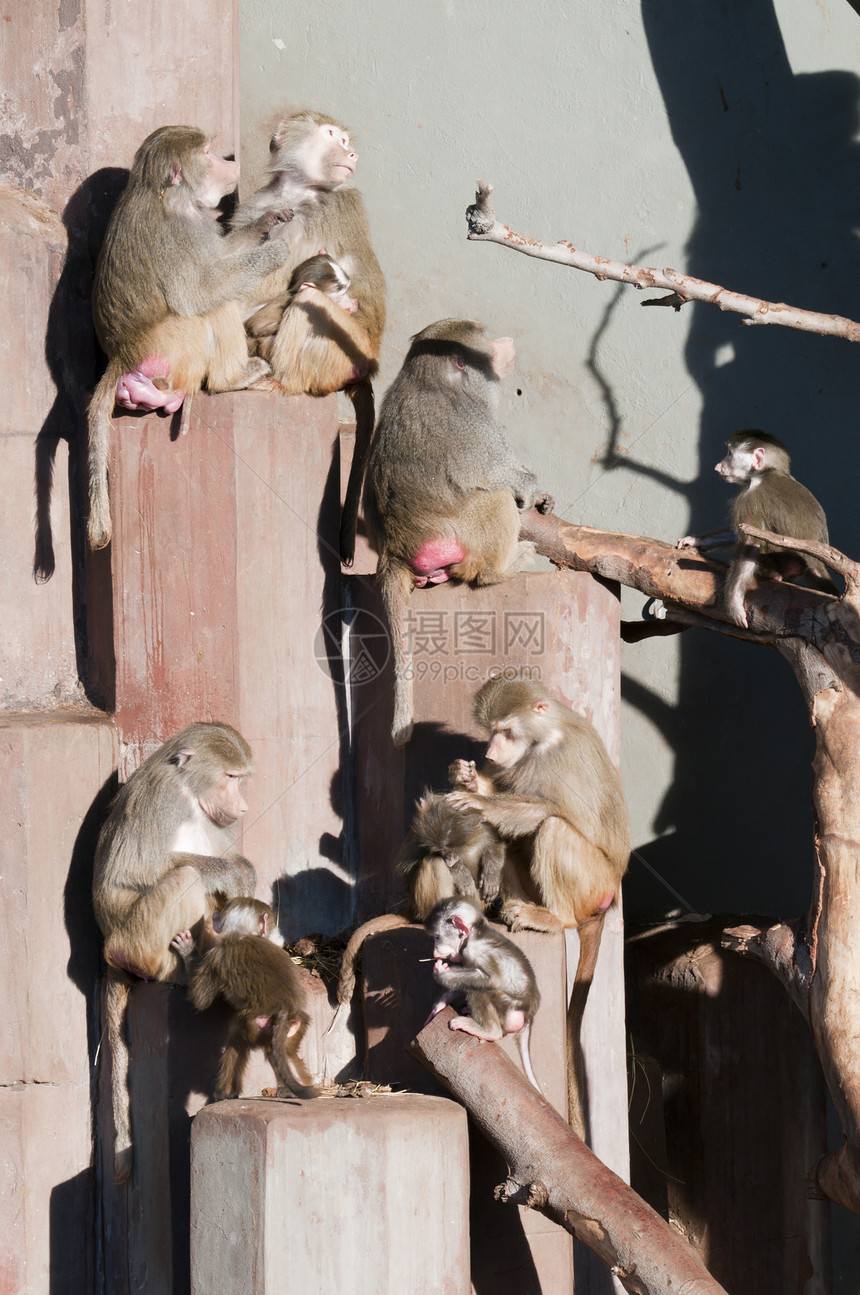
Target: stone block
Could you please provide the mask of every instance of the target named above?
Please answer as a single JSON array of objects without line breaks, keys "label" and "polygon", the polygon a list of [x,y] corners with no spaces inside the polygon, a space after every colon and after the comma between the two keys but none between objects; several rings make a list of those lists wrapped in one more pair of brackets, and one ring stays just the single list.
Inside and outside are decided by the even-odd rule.
[{"label": "stone block", "polygon": [[[104,555],[91,555],[92,561],[80,561],[80,515],[71,502],[69,448],[64,438],[51,443],[48,462],[39,447],[41,438],[29,433],[0,435],[0,468],[6,481],[18,483],[7,491],[0,554],[0,596],[4,610],[4,630],[0,651],[0,708],[10,712],[26,710],[82,710],[89,700],[102,705],[106,687],[112,687],[112,661],[108,666],[110,630],[105,613],[110,601],[105,595],[108,574]],[[45,487],[35,511],[30,485],[36,469]],[[47,489],[47,467],[53,475]]]},{"label": "stone block", "polygon": [[[91,0],[63,11],[37,6],[9,41],[4,65],[5,113],[7,145],[3,155],[3,172],[17,184],[33,186],[59,211],[87,174],[102,166],[129,166],[138,145],[156,127],[176,121],[199,126],[213,136],[215,146],[225,153],[233,148],[237,110],[232,72],[236,26],[232,7],[207,0],[182,12],[151,4],[130,23],[127,12],[105,0]],[[201,74],[188,76],[190,56]]]},{"label": "stone block", "polygon": [[457,1104],[442,1098],[403,1094],[355,1099],[319,1099],[311,1102],[241,1101],[208,1106],[193,1122],[191,1157],[191,1293],[195,1295],[276,1295],[288,1289],[368,1295],[397,1291],[417,1295],[466,1295],[469,1290],[468,1223],[469,1174],[465,1112]]},{"label": "stone block", "polygon": [[[128,1019],[131,1118],[134,1143],[134,1173],[126,1186],[117,1187],[113,1180],[113,1147],[109,1063],[100,1070],[99,1124],[104,1133],[101,1143],[101,1164],[105,1213],[118,1224],[108,1229],[104,1242],[108,1289],[120,1291],[129,1279],[132,1291],[146,1286],[164,1293],[188,1289],[189,1186],[189,1141],[192,1118],[210,1101],[221,1054],[229,1030],[230,1012],[220,1000],[204,1012],[195,1011],[180,988],[136,981],[130,997]],[[310,1023],[301,1055],[315,1080],[322,1079],[327,1060],[336,1065],[339,1054],[326,1033],[336,1011],[321,980],[300,968],[306,991]],[[260,1050],[252,1053],[242,1087],[243,1094],[257,1094],[275,1085],[274,1073]],[[347,1037],[340,1042],[348,1051],[339,1064],[352,1060],[352,1040]]]},{"label": "stone block", "polygon": [[[0,435],[37,434],[52,405],[55,391],[44,346],[38,344],[47,334],[51,302],[59,278],[66,245],[66,233],[59,215],[32,191],[0,183],[0,249],[5,317],[9,322],[0,351],[0,377],[5,395],[0,420]],[[32,508],[32,497],[23,489],[20,497]],[[32,480],[32,468],[25,479]],[[16,492],[7,492],[10,501]]]},{"label": "stone block", "polygon": [[[197,126],[212,137],[215,150],[226,154],[238,147],[238,83],[233,71],[236,56],[237,20],[232,6],[209,0],[180,11],[173,5],[168,11],[159,4],[148,6],[130,22],[128,12],[106,0],[88,0],[82,8],[86,29],[85,92],[90,167],[131,163],[134,152],[145,136],[161,125],[177,122]],[[189,76],[189,66],[197,69]]]},{"label": "stone block", "polygon": [[115,733],[105,717],[51,713],[0,716],[0,779],[4,830],[0,842],[0,874],[3,878],[4,974],[0,983],[0,1010],[5,1023],[0,1044],[0,1230],[3,1239],[0,1275],[1,1295],[72,1295],[93,1289],[95,1192],[92,1162],[91,1059],[96,1047],[94,1001],[99,945],[90,899],[92,851],[102,788],[109,781],[115,759]]}]

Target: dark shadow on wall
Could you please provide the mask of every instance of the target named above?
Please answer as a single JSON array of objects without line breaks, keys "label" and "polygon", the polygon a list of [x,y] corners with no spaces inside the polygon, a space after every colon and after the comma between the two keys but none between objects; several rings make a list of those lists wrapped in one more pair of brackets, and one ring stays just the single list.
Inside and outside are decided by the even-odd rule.
[{"label": "dark shadow on wall", "polygon": [[[64,921],[69,940],[69,957],[65,972],[84,998],[87,1027],[87,1052],[89,1061],[91,1114],[94,1127],[97,1116],[97,1084],[96,1075],[99,1040],[98,979],[101,962],[101,941],[92,904],[93,857],[99,830],[117,788],[116,774],[112,774],[101,787],[83,821],[75,841],[63,895]],[[94,1162],[89,1168],[52,1188],[49,1208],[50,1295],[75,1295],[78,1291],[98,1290],[96,1257],[97,1177]]]},{"label": "dark shadow on wall", "polygon": [[[69,956],[65,971],[83,997],[85,1005],[90,1082],[91,1120],[96,1128],[98,1109],[98,1064],[100,1037],[98,982],[101,965],[101,939],[94,913],[92,898],[93,858],[100,829],[117,788],[117,775],[112,773],[99,790],[86,814],[76,837],[63,894],[64,922],[69,940]],[[95,1222],[98,1212],[96,1159],[89,1168],[52,1189],[50,1207],[50,1295],[99,1287],[96,1278],[98,1245]],[[88,1286],[80,1285],[84,1273]],[[70,1264],[69,1255],[79,1256]]]},{"label": "dark shadow on wall", "polygon": [[50,1256],[49,1261],[49,1295],[80,1295],[84,1292],[97,1290],[93,1239],[94,1233],[94,1170],[90,1168],[53,1187],[50,1194],[49,1215]]},{"label": "dark shadow on wall", "polygon": [[[793,73],[773,4],[726,0],[680,5],[642,0],[643,22],[672,133],[688,171],[698,207],[683,268],[690,274],[768,300],[860,319],[860,247],[856,235],[860,185],[860,78],[848,72]],[[792,917],[809,906],[813,856],[810,761],[814,745],[800,691],[790,670],[773,655],[719,634],[691,631],[681,639],[677,707],[654,718],[676,752],[675,777],[654,824],[661,836],[641,850],[644,860],[699,912],[762,911]],[[696,533],[721,525],[728,500],[712,470],[727,435],[742,426],[760,426],[783,437],[791,451],[794,473],[823,502],[835,546],[852,556],[860,555],[860,534],[853,483],[860,465],[860,443],[852,431],[860,377],[860,346],[773,326],[751,327],[705,304],[690,305],[685,360],[702,399],[699,478],[690,491],[689,531]],[[655,915],[677,906],[634,861],[626,897],[628,915]],[[857,1227],[839,1210],[832,1215],[847,1261],[838,1263],[834,1291],[854,1290]],[[756,1117],[755,1093],[745,1081],[737,1115]],[[707,1126],[707,1112],[700,1103],[696,1118]],[[646,697],[633,700],[650,714]]]},{"label": "dark shadow on wall", "polygon": [[[643,21],[673,135],[689,172],[698,207],[684,267],[690,274],[773,301],[860,318],[860,251],[855,232],[860,195],[860,145],[854,140],[860,104],[860,79],[846,72],[793,74],[772,5],[716,0],[681,6],[643,0]],[[677,707],[660,724],[676,753],[675,779],[654,825],[661,836],[642,852],[701,912],[733,908],[798,914],[808,907],[812,859],[811,776],[812,739],[800,693],[790,671],[774,656],[720,635],[695,631],[683,636]],[[860,552],[854,481],[860,461],[860,441],[851,433],[860,381],[860,348],[845,341],[802,334],[778,326],[745,327],[738,318],[702,304],[692,304],[685,358],[702,398],[700,479],[689,490],[691,532],[713,529],[723,522],[730,494],[712,472],[727,435],[741,426],[760,426],[783,437],[792,451],[793,471],[824,503],[834,544],[851,555]],[[650,879],[640,889],[634,860],[627,895],[631,915],[657,915],[677,906],[671,894]]]},{"label": "dark shadow on wall", "polygon": [[55,569],[54,539],[51,520],[51,502],[56,451],[61,439],[68,442],[72,596],[77,670],[91,704],[110,711],[114,703],[114,668],[110,610],[112,602],[109,552],[91,553],[86,542],[87,490],[87,405],[103,360],[92,327],[91,300],[95,263],[110,215],[127,181],[128,172],[120,168],[104,168],[87,179],[73,195],[62,214],[68,240],[62,271],[51,303],[45,346],[46,359],[58,393],[35,442],[35,484],[36,504],[33,573],[38,583],[52,579]]}]

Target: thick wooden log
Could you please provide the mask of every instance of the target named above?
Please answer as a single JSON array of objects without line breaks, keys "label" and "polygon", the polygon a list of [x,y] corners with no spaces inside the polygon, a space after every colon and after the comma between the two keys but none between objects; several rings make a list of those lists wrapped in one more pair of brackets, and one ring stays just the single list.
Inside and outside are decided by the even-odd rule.
[{"label": "thick wooden log", "polygon": [[463,1102],[475,1124],[506,1159],[510,1168],[507,1181],[496,1189],[497,1198],[536,1208],[594,1251],[631,1295],[716,1295],[724,1290],[709,1274],[692,1247],[594,1155],[498,1047],[447,1027],[453,1013],[447,1008],[420,1032],[409,1048],[456,1098]]}]

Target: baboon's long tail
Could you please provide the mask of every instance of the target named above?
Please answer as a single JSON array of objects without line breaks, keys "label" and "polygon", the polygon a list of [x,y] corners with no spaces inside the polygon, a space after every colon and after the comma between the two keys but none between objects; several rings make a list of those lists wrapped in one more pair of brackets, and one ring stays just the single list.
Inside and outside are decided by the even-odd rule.
[{"label": "baboon's long tail", "polygon": [[89,404],[88,415],[89,515],[87,529],[90,547],[95,550],[103,548],[110,542],[112,533],[108,478],[108,462],[112,427],[111,418],[115,401],[118,374],[114,364],[110,364],[96,388]]},{"label": "baboon's long tail", "polygon": [[601,912],[589,918],[579,926],[580,953],[567,1013],[568,1103],[568,1119],[572,1130],[584,1139],[586,1131],[585,1120],[585,1098],[581,1040],[582,1021],[589,992],[594,977],[606,913]]},{"label": "baboon's long tail", "polygon": [[338,1004],[343,1005],[350,1003],[354,990],[356,975],[355,964],[364,942],[369,936],[409,924],[406,918],[397,914],[383,914],[366,922],[355,931],[349,941],[343,955],[339,975],[337,991]]},{"label": "baboon's long tail", "polygon": [[116,1182],[121,1183],[126,1182],[132,1172],[133,1159],[128,1082],[129,1056],[126,1035],[126,1019],[129,995],[133,981],[123,973],[109,966],[105,983],[105,1007],[107,1022],[107,1035],[111,1060],[111,1090],[115,1137],[114,1163]]},{"label": "baboon's long tail", "polygon": [[342,511],[339,538],[340,557],[344,565],[351,566],[354,560],[357,522],[365,470],[373,433],[375,418],[375,409],[373,389],[369,379],[365,379],[347,389],[356,414],[356,426],[354,452]]},{"label": "baboon's long tail", "polygon": [[394,688],[394,714],[392,728],[392,741],[398,746],[406,744],[412,736],[414,712],[412,659],[408,612],[413,583],[412,571],[401,561],[388,561],[383,558],[380,564],[378,575],[380,589],[387,616],[391,637],[395,679]]}]

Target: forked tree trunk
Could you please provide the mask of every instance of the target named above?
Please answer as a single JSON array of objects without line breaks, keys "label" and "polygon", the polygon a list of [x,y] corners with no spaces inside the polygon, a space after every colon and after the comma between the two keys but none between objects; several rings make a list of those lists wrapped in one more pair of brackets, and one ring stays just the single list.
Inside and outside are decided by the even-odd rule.
[{"label": "forked tree trunk", "polygon": [[536,542],[539,552],[555,563],[618,581],[666,603],[667,621],[646,622],[641,630],[664,634],[669,627],[703,626],[775,648],[790,662],[805,697],[816,739],[813,797],[816,819],[816,883],[806,921],[777,925],[766,930],[744,927],[725,932],[724,945],[765,962],[780,978],[809,1023],[845,1138],[844,1146],[817,1165],[815,1176],[822,1194],[860,1213],[860,694],[860,567],[831,547],[741,527],[746,534],[817,557],[846,581],[845,593],[839,598],[780,582],[764,582],[747,596],[748,631],[728,622],[721,601],[724,569],[688,550],[678,550],[658,541],[568,524],[556,517],[528,513],[523,518],[522,537]]}]

